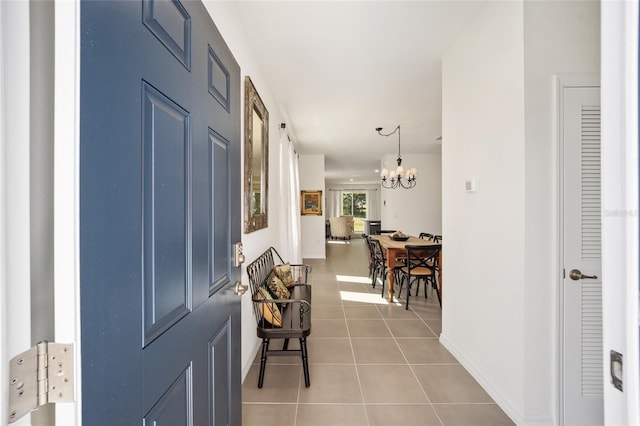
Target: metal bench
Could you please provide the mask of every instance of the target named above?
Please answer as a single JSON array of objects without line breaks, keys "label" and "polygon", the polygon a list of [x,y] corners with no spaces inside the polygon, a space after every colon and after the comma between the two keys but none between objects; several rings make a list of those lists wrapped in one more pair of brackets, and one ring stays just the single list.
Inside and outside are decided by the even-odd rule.
[{"label": "metal bench", "polygon": [[[262,339],[261,357],[258,387],[262,389],[267,359],[269,355],[280,356],[287,356],[293,353],[300,353],[302,360],[306,388],[310,386],[310,382],[306,338],[311,333],[311,286],[307,281],[311,266],[302,264],[298,265],[291,265],[291,269],[294,285],[288,288],[291,294],[290,299],[264,299],[264,290],[268,290],[267,286],[269,278],[274,266],[281,265],[285,263],[274,247],[270,247],[255,260],[247,266],[247,272],[251,288],[254,311],[257,322],[257,336]],[[281,315],[281,326],[274,325],[265,318],[265,310],[273,308],[275,304]],[[283,338],[284,342],[281,350],[269,349],[270,338]],[[289,338],[299,338],[300,349],[288,349]],[[278,259],[279,263],[275,264],[274,259]]]}]

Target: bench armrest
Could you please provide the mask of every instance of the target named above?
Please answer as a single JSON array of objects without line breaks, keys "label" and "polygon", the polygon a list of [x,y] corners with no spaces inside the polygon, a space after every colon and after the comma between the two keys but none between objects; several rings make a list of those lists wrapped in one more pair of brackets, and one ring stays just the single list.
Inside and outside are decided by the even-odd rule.
[{"label": "bench armrest", "polygon": [[267,300],[261,299],[254,299],[252,298],[253,303],[265,304],[270,303],[278,303],[280,304],[284,303],[288,304],[291,303],[301,303],[309,307],[309,309],[311,305],[309,300],[303,299],[271,299]]}]

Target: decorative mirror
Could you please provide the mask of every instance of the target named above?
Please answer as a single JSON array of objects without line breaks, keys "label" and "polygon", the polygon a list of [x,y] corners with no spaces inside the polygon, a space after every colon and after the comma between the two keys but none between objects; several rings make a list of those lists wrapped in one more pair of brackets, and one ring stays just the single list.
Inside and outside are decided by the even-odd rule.
[{"label": "decorative mirror", "polygon": [[244,181],[245,203],[244,207],[245,217],[245,234],[268,227],[268,138],[269,132],[268,113],[249,76],[245,76],[245,120],[244,173],[245,177]]}]

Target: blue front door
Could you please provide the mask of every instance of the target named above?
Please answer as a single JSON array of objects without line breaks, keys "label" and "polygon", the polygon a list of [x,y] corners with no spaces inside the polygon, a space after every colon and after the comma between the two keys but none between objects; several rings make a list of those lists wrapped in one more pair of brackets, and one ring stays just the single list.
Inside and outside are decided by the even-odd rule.
[{"label": "blue front door", "polygon": [[240,69],[201,2],[192,1],[85,1],[81,5],[80,194],[80,254],[82,377],[82,417],[84,425],[214,425],[241,424],[240,357],[240,298],[233,292],[241,271],[232,264],[231,245],[240,239]]}]

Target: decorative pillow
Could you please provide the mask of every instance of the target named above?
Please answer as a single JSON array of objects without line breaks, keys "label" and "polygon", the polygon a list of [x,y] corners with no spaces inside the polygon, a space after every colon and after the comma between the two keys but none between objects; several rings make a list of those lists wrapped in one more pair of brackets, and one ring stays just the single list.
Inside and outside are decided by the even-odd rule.
[{"label": "decorative pillow", "polygon": [[[278,277],[274,272],[271,272],[267,280],[267,286],[271,295],[272,295],[274,299],[290,299],[290,293],[288,289]],[[282,303],[282,308],[286,307],[286,303]]]},{"label": "decorative pillow", "polygon": [[290,262],[282,265],[276,265],[273,267],[273,271],[275,274],[282,282],[287,288],[294,286],[294,281],[293,276],[291,271],[291,267]]},{"label": "decorative pillow", "polygon": [[[276,304],[277,303],[260,303],[259,305],[263,316],[268,322],[277,327],[282,327],[282,318],[281,313]],[[272,296],[269,293],[266,289],[261,287],[258,290],[256,297],[257,300],[273,300]]]}]

